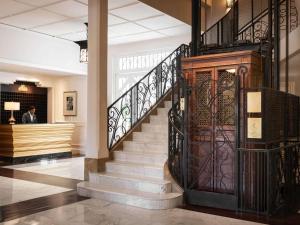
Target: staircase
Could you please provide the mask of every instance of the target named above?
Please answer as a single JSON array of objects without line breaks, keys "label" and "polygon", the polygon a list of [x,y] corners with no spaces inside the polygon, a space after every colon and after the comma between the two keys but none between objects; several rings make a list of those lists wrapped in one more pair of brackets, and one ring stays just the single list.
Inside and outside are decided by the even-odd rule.
[{"label": "staircase", "polygon": [[118,203],[149,209],[163,209],[174,208],[182,203],[182,193],[172,191],[172,181],[165,178],[165,164],[167,160],[168,146],[168,112],[171,107],[171,101],[165,101],[163,108],[157,108],[157,115],[150,115],[150,123],[142,123],[142,132],[133,132],[133,141],[123,141],[123,151],[113,151],[113,161],[107,162],[105,168],[105,172],[100,173],[90,174],[90,178],[89,182],[83,182],[78,185],[78,193],[83,196],[97,198]]}]

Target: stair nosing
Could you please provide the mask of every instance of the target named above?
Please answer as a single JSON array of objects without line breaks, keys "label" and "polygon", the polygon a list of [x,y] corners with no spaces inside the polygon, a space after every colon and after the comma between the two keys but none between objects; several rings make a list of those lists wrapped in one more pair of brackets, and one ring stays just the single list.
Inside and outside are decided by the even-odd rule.
[{"label": "stair nosing", "polygon": [[136,154],[141,155],[145,155],[145,157],[154,156],[168,156],[167,153],[162,153],[158,151],[141,152],[137,151],[133,151],[125,150],[127,151],[121,150],[123,151],[115,151],[113,152],[123,153]]},{"label": "stair nosing", "polygon": [[[86,182],[82,182],[77,185],[78,188],[84,188],[96,191],[102,191],[100,192],[111,193],[121,195],[136,197],[141,198],[147,200],[157,201],[158,200],[167,200],[175,198],[182,196],[182,194],[180,193],[175,192],[163,193],[157,193],[145,192],[136,190],[132,190],[124,188],[119,188],[112,186],[107,185],[93,184]],[[87,186],[84,185],[87,184]],[[164,197],[166,198],[161,198]]]},{"label": "stair nosing", "polygon": [[159,166],[151,164],[143,163],[128,162],[124,161],[126,162],[122,161],[117,161],[113,160],[115,161],[109,161],[105,163],[109,164],[113,164],[116,165],[114,164],[129,166],[134,166],[148,168],[159,169],[163,169],[163,166]]},{"label": "stair nosing", "polygon": [[95,173],[93,174],[99,176],[113,177],[119,179],[124,179],[134,181],[138,180],[141,182],[145,182],[155,184],[171,184],[171,181],[162,179],[162,178],[147,177],[143,176],[134,175],[128,174],[117,173],[109,172],[105,171],[107,172]]},{"label": "stair nosing", "polygon": [[124,141],[124,143],[131,143],[144,144],[144,143],[156,145],[166,144],[167,146],[168,142],[164,143],[165,142],[154,142],[156,143],[149,142],[145,142],[144,140],[144,142],[141,140],[136,141],[132,140],[133,141]]}]

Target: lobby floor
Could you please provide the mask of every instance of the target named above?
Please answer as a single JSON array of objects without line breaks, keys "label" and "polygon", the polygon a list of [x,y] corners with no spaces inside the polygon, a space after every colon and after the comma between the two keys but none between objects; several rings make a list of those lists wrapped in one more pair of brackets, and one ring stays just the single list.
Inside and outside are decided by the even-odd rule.
[{"label": "lobby floor", "polygon": [[30,225],[28,224],[37,225],[258,225],[259,223],[245,221],[229,218],[180,209],[162,210],[148,210],[111,203],[94,199],[90,199],[84,201],[53,209],[7,222],[1,224],[10,225]]},{"label": "lobby floor", "polygon": [[70,189],[64,188],[51,185],[49,185],[27,181],[10,178],[4,177],[0,177],[0,206],[6,205],[27,200],[41,197],[51,195],[68,191],[72,190]]},{"label": "lobby floor", "polygon": [[17,170],[37,173],[42,174],[57,176],[67,178],[75,179],[80,180],[84,180],[84,157],[75,157],[73,158],[68,159],[50,160],[42,160],[41,162],[35,163],[22,164],[3,167]]},{"label": "lobby floor", "polygon": [[77,184],[83,179],[83,157],[77,157],[68,159],[19,165],[0,167],[0,224],[15,225],[77,225],[142,225],[257,225],[261,224],[288,225],[298,225],[300,220],[300,215],[293,215],[289,218],[284,217],[276,218],[270,220],[265,218],[259,218],[255,215],[236,215],[235,212],[224,212],[214,209],[207,210],[198,208],[190,210],[179,208],[168,210],[147,210],[94,199],[90,199],[83,197],[77,195],[76,188]]}]

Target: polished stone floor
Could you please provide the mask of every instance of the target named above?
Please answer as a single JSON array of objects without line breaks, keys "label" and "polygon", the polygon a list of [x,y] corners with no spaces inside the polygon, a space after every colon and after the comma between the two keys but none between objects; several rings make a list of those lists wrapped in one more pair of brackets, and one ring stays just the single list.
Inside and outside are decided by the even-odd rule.
[{"label": "polished stone floor", "polygon": [[0,176],[0,206],[6,205],[18,202],[24,201],[41,197],[55,194],[65,192],[71,190],[66,188],[38,183],[11,178],[3,177]]},{"label": "polished stone floor", "polygon": [[87,200],[38,213],[29,216],[2,223],[0,224],[11,225],[258,225],[259,223],[250,222],[229,218],[180,209],[162,210],[147,210],[93,199]]},{"label": "polished stone floor", "polygon": [[80,180],[84,180],[84,157],[77,157],[73,158],[66,159],[50,160],[41,160],[40,162],[34,163],[22,164],[3,167],[17,170],[37,173],[42,174],[55,176],[74,179]]},{"label": "polished stone floor", "polygon": [[[88,199],[77,195],[76,186],[83,178],[84,157],[77,157],[68,159],[44,161],[37,163],[0,167],[0,220],[1,224],[14,225],[97,225],[253,225],[257,224],[288,225],[298,225],[300,220],[300,216],[291,215],[272,219],[260,218],[254,215],[236,215],[235,212],[222,212],[212,209],[207,211],[202,209],[195,209],[195,211],[190,211],[178,208],[169,210],[147,210],[94,199]],[[259,223],[247,221],[247,220],[263,222]]]}]

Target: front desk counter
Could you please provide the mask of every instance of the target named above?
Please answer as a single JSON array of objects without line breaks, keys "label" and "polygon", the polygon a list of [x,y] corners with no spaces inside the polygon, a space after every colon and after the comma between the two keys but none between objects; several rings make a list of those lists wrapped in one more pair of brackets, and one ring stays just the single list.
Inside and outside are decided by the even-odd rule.
[{"label": "front desk counter", "polygon": [[13,163],[22,163],[35,161],[42,158],[52,158],[67,157],[72,155],[72,150],[71,141],[72,135],[74,131],[74,124],[28,124],[24,125],[0,125],[0,160],[7,161]]}]

